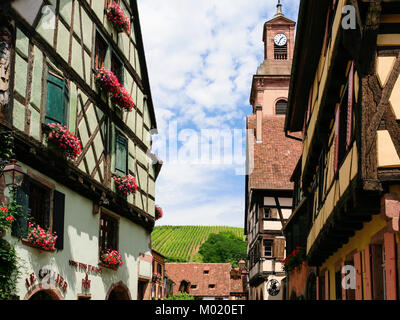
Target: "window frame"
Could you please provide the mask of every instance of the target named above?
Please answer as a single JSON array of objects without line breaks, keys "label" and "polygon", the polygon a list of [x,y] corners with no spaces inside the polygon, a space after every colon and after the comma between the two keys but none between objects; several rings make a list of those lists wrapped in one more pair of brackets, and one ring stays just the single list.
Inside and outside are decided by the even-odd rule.
[{"label": "window frame", "polygon": [[98,54],[97,48],[98,50],[97,41],[98,39],[105,44],[106,48],[106,50],[104,56],[104,60],[103,64],[104,68],[106,64],[107,55],[110,49],[110,45],[102,34],[99,29],[95,28],[95,47],[93,61],[93,66],[92,66],[94,71],[98,68],[97,63],[97,52]]},{"label": "window frame", "polygon": [[[120,219],[118,216],[114,215],[103,209],[102,208],[99,218],[99,239],[98,243],[99,253],[99,259],[101,254],[103,251],[110,249],[119,251],[119,227]],[[113,235],[113,241],[115,245],[115,247],[113,248],[109,246],[107,247],[103,247],[104,239],[105,235],[102,235],[102,223],[103,217],[106,217],[106,220],[113,221],[115,227],[112,231]]]},{"label": "window frame", "polygon": [[[115,50],[111,49],[111,65],[110,69],[118,79],[120,84],[123,85],[124,85],[124,64],[122,60],[119,56]],[[116,74],[115,70],[113,68],[113,61],[115,61],[120,64],[120,69],[119,74]]]},{"label": "window frame", "polygon": [[[268,258],[272,258],[273,256],[273,240],[269,239],[263,239],[263,257]],[[270,251],[271,251],[270,255],[267,255],[266,252],[266,248],[267,248],[270,247]],[[266,246],[266,243],[270,244],[268,245],[270,246]]]}]

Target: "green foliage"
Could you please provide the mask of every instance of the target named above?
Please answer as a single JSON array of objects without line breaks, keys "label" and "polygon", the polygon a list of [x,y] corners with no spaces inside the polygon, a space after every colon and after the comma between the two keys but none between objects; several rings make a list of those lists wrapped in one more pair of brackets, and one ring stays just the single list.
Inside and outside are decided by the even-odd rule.
[{"label": "green foliage", "polygon": [[152,233],[152,245],[154,249],[175,262],[203,262],[202,257],[198,252],[199,248],[207,239],[211,233],[230,232],[243,239],[245,239],[243,228],[208,226],[156,226]]},{"label": "green foliage", "polygon": [[0,159],[7,160],[9,160],[13,154],[13,146],[14,138],[12,133],[11,131],[9,132],[5,132],[1,134],[0,135]]},{"label": "green foliage", "polygon": [[186,260],[182,258],[178,257],[168,257],[166,260],[167,263],[182,263],[186,262]]},{"label": "green foliage", "polygon": [[14,298],[16,289],[16,279],[18,275],[17,269],[18,271],[17,258],[15,248],[10,245],[6,240],[0,238],[0,300],[10,300]]},{"label": "green foliage", "polygon": [[164,298],[164,300],[194,300],[194,297],[190,295],[185,292],[179,292],[181,293],[177,294]]},{"label": "green foliage", "polygon": [[243,239],[238,237],[232,233],[228,232],[222,232],[218,234],[210,234],[210,235],[206,242],[204,242],[200,248],[199,252],[203,257],[203,262],[208,263],[231,263],[233,267],[238,267],[238,262],[246,257],[247,247],[247,243]]},{"label": "green foliage", "polygon": [[283,269],[287,272],[289,272],[293,270],[298,266],[302,264],[307,258],[305,249],[301,247],[296,247],[296,248],[283,262],[284,266]]}]

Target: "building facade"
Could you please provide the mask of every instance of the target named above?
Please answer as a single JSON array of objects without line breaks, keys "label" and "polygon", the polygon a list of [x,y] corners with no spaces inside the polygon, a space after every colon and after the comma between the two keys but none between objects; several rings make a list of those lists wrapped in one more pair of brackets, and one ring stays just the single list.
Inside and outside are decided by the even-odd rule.
[{"label": "building facade", "polygon": [[306,259],[302,265],[303,272],[288,275],[293,278],[293,297],[303,293],[307,299],[334,300],[395,300],[399,298],[399,204],[400,132],[398,124],[400,111],[399,84],[400,60],[399,21],[400,5],[398,1],[355,1],[333,0],[329,1],[301,1],[285,132],[304,132],[302,158],[293,176],[295,188],[294,212],[285,230],[288,241],[288,252],[296,246],[306,246]]},{"label": "building facade", "polygon": [[[15,247],[19,263],[19,274],[15,295],[20,299],[134,299],[142,300],[151,288],[152,271],[151,234],[155,219],[155,183],[161,164],[149,161],[149,157],[155,159],[151,152],[151,130],[157,129],[145,59],[137,5],[136,1],[121,0],[117,1],[58,0],[40,1],[14,0],[2,5],[0,25],[1,35],[0,126],[2,131],[13,134],[13,156],[24,173],[23,183],[16,193],[16,199],[35,226],[39,225],[47,232],[55,232],[58,237],[53,250],[43,250],[29,240],[30,229],[26,219],[14,221],[13,230],[3,237]],[[55,140],[52,124],[64,125],[81,143],[82,151],[70,160],[60,149]],[[114,175],[135,177],[138,190],[127,195],[118,190]],[[110,249],[120,252],[123,264],[114,269],[101,264],[102,254]],[[2,177],[1,202],[8,203],[12,196]],[[112,72],[109,83],[98,84],[103,79],[95,76],[103,68]],[[109,14],[123,16],[123,26],[116,25],[109,18]],[[107,93],[107,86],[116,91]]]},{"label": "building facade", "polygon": [[254,114],[247,116],[248,139],[247,144],[247,166],[248,174],[246,178],[245,233],[247,237],[248,246],[249,300],[280,300],[284,297],[281,282],[285,275],[282,262],[285,257],[285,240],[282,229],[291,215],[292,203],[293,185],[290,181],[291,174],[297,162],[301,152],[301,144],[298,137],[286,137],[283,129],[285,118],[294,46],[294,36],[295,22],[285,17],[282,11],[282,6],[279,2],[276,15],[264,24],[263,38],[265,51],[264,60],[253,77],[250,100]]},{"label": "building facade", "polygon": [[165,263],[165,270],[168,277],[175,283],[173,290],[173,295],[183,292],[192,296],[197,300],[239,300],[248,298],[245,289],[245,282],[246,280],[245,269],[239,268],[232,268],[231,264],[227,263]]}]

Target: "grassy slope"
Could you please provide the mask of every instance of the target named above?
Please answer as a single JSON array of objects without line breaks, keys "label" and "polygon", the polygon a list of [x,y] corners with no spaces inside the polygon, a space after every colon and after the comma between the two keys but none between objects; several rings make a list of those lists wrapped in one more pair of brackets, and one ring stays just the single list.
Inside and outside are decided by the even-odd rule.
[{"label": "grassy slope", "polygon": [[207,240],[208,236],[212,233],[227,232],[231,232],[245,240],[244,231],[242,228],[228,227],[204,226],[156,226],[152,233],[152,245],[154,249],[168,258],[178,258],[186,262],[201,262],[201,256],[198,251],[202,243]]}]

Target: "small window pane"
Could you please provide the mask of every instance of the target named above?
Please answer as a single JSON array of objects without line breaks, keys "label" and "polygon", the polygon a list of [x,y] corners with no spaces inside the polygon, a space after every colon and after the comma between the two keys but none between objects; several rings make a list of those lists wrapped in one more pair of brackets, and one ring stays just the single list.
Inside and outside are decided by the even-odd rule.
[{"label": "small window pane", "polygon": [[283,100],[279,100],[276,104],[276,115],[286,115],[287,105],[287,101]]},{"label": "small window pane", "polygon": [[126,138],[119,134],[117,134],[116,141],[116,153],[115,168],[117,172],[123,175],[126,175],[128,170],[127,171],[128,151],[128,143]]}]

